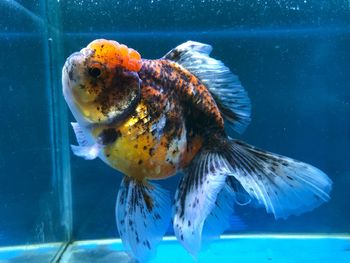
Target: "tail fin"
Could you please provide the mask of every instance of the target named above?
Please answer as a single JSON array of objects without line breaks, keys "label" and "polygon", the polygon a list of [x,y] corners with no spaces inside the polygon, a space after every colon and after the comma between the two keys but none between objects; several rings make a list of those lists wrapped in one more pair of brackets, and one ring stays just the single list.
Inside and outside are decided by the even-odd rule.
[{"label": "tail fin", "polygon": [[[276,218],[285,218],[292,214],[299,214],[313,209],[329,199],[332,182],[323,172],[312,166],[289,158],[263,151],[239,141],[235,140],[223,139],[201,149],[186,171],[176,192],[173,223],[175,235],[182,245],[195,257],[200,250],[203,226],[209,231],[209,236],[216,236],[233,223],[236,230],[241,229],[245,226],[234,214],[233,203],[244,205],[250,203],[251,199],[265,206],[267,211],[274,214]],[[230,217],[236,219],[230,222]]]},{"label": "tail fin", "polygon": [[178,187],[175,198],[173,226],[176,237],[186,250],[196,257],[202,246],[202,237],[208,241],[219,236],[223,232],[229,228],[237,230],[244,228],[244,224],[238,217],[234,215],[234,205],[236,196],[226,182],[227,176],[231,171],[231,167],[220,150],[208,147],[204,147],[197,155],[188,168]]},{"label": "tail fin", "polygon": [[206,219],[216,206],[217,196],[225,185],[225,181],[229,171],[229,165],[223,156],[219,153],[213,152],[209,149],[202,149],[191,163],[180,183],[177,190],[175,198],[173,226],[175,234],[180,243],[184,246],[186,250],[196,257],[201,248],[202,230]]},{"label": "tail fin", "polygon": [[204,223],[203,232],[203,241],[209,241],[220,238],[218,237],[227,230],[234,231],[240,231],[246,228],[245,224],[240,217],[235,214],[235,203],[237,199],[236,192],[232,191],[231,187],[227,183],[222,189],[216,198],[215,205],[206,219]]},{"label": "tail fin", "polygon": [[144,182],[141,182],[124,177],[118,194],[116,208],[116,217],[118,230],[123,244],[140,263],[148,260],[154,256],[156,251],[156,246],[161,240],[167,229],[170,222],[171,210],[170,198],[167,192],[159,188],[159,186]]},{"label": "tail fin", "polygon": [[286,218],[290,215],[297,215],[312,210],[330,199],[329,193],[332,187],[332,182],[327,175],[320,170],[308,164],[286,157],[261,150],[237,140],[230,140],[225,151],[225,157],[232,167],[232,171],[231,175],[240,183],[248,194],[259,203],[265,207],[268,213],[273,213],[276,218]]}]

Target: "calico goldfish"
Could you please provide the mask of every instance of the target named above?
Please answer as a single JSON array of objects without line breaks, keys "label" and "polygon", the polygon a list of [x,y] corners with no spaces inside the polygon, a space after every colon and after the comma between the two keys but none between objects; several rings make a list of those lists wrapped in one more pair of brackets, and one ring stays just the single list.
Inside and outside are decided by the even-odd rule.
[{"label": "calico goldfish", "polygon": [[[121,240],[128,251],[139,261],[146,261],[154,256],[157,245],[165,234],[171,221],[176,237],[189,253],[196,255],[201,249],[203,229],[210,229],[219,234],[229,226],[230,217],[234,215],[233,204],[243,197],[263,206],[278,219],[312,210],[329,199],[332,183],[326,174],[314,166],[286,157],[262,150],[233,138],[234,132],[242,133],[250,122],[251,104],[248,95],[238,78],[222,62],[211,57],[212,46],[198,42],[188,41],[171,50],[162,58],[153,60],[143,59],[137,51],[115,41],[100,39],[92,42],[86,47],[68,57],[61,72],[64,97],[76,121],[72,125],[79,145],[72,145],[73,153],[88,160],[98,158],[124,175],[117,197],[116,208],[116,221]],[[165,179],[178,173],[182,174],[173,203],[168,192],[151,180]]]}]

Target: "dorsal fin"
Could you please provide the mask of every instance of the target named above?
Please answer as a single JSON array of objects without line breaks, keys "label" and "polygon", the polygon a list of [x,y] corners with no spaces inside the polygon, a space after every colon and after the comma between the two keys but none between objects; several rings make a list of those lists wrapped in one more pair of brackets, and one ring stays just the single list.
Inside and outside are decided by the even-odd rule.
[{"label": "dorsal fin", "polygon": [[248,125],[250,121],[251,105],[247,93],[242,86],[237,76],[232,73],[221,61],[214,59],[209,56],[212,50],[210,45],[192,41],[187,41],[168,52],[163,58],[177,62],[179,64],[188,70],[198,78],[209,90],[216,102],[228,126],[237,132],[242,133]]}]

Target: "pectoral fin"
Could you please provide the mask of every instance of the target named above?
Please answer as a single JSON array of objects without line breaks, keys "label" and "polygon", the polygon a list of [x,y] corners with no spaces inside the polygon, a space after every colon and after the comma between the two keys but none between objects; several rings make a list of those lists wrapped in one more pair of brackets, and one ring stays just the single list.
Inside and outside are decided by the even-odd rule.
[{"label": "pectoral fin", "polygon": [[71,145],[71,148],[74,154],[75,155],[83,158],[86,160],[92,160],[98,157],[101,147],[100,145],[96,143],[96,144],[84,146],[81,146]]},{"label": "pectoral fin", "polygon": [[77,141],[79,145],[71,145],[71,148],[74,154],[75,155],[83,158],[87,160],[91,160],[96,158],[97,157],[98,157],[100,151],[102,147],[103,146],[97,143],[91,144],[90,144],[84,133],[84,132],[81,128],[78,123],[74,122],[71,123],[71,124],[75,133]]}]

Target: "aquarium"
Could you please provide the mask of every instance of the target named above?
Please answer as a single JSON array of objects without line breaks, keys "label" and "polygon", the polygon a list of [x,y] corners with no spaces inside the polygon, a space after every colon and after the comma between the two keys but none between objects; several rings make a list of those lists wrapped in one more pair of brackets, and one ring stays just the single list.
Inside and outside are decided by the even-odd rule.
[{"label": "aquarium", "polygon": [[[0,262],[135,262],[121,241],[117,227],[115,211],[117,196],[124,175],[100,160],[85,160],[74,155],[70,146],[78,143],[70,123],[75,121],[62,93],[62,69],[67,58],[96,39],[115,40],[135,50],[145,59],[158,59],[177,46],[189,40],[211,45],[213,50],[210,56],[221,61],[238,77],[249,97],[251,105],[251,120],[244,133],[230,133],[231,137],[244,141],[259,148],[308,163],[322,170],[333,182],[329,200],[311,211],[283,219],[277,219],[263,207],[255,202],[245,205],[244,200],[234,203],[235,216],[239,217],[239,223],[228,229],[217,239],[205,243],[197,257],[192,257],[177,240],[171,222],[152,262],[270,262],[350,262],[350,191],[350,165],[349,161],[350,135],[350,1],[312,1],[308,0],[280,1],[245,1],[203,0],[199,1],[149,0],[138,1],[84,0],[1,0],[0,5],[0,95],[1,107],[0,116],[2,131],[0,135]],[[174,198],[182,174],[156,182]],[[199,117],[191,122],[198,123]]]}]

